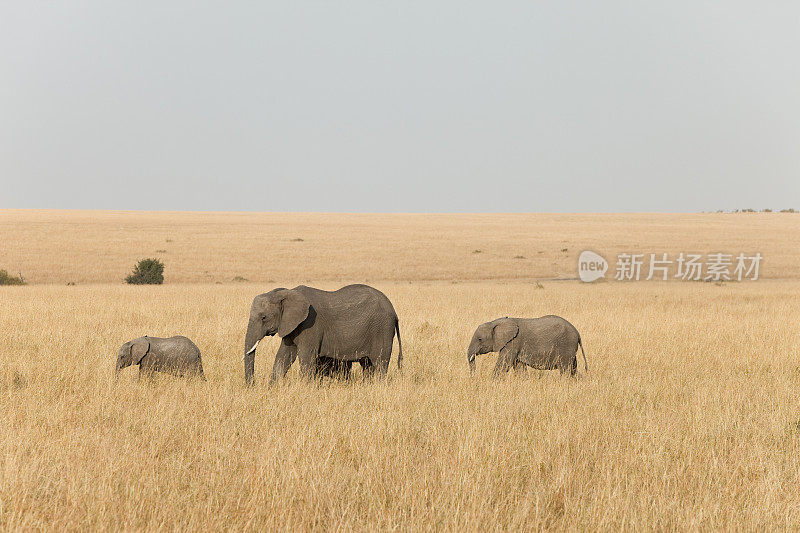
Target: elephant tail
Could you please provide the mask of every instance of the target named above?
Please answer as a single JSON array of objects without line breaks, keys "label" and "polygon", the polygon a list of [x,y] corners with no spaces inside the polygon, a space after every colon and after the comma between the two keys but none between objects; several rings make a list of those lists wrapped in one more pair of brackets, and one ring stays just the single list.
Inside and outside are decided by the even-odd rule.
[{"label": "elephant tail", "polygon": [[580,336],[578,340],[578,344],[580,347],[581,351],[584,361],[585,367],[585,371],[589,372],[588,371],[588,365],[585,354],[581,339]]},{"label": "elephant tail", "polygon": [[397,362],[398,370],[402,370],[403,353],[402,352],[402,345],[399,328],[399,320],[396,316],[395,321],[395,330],[397,335],[398,345],[398,349],[399,349]]}]

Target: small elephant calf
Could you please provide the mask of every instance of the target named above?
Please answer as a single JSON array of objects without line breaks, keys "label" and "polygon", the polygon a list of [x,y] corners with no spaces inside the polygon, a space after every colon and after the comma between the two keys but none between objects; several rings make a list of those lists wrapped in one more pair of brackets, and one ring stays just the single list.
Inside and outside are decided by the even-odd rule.
[{"label": "small elephant calf", "polygon": [[150,375],[154,372],[161,372],[168,373],[178,376],[197,377],[205,381],[200,352],[197,346],[189,339],[183,336],[176,336],[168,338],[162,338],[145,336],[127,342],[120,348],[117,358],[115,373],[116,376],[122,368],[133,365],[139,365],[139,376]]},{"label": "small elephant calf", "polygon": [[540,369],[559,369],[562,374],[568,372],[574,376],[577,370],[577,350],[580,346],[586,371],[588,367],[580,335],[575,327],[563,318],[553,315],[548,315],[533,319],[504,317],[478,326],[469,345],[467,354],[471,372],[475,371],[475,356],[491,352],[498,352],[499,356],[493,374],[496,377],[512,368],[516,370],[525,370],[525,365]]}]

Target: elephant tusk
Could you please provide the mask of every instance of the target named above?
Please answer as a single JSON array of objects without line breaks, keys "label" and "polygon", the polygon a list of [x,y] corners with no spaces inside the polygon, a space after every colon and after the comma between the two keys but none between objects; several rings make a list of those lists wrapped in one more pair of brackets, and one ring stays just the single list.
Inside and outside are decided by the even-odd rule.
[{"label": "elephant tusk", "polygon": [[256,350],[257,346],[258,345],[260,341],[256,341],[254,345],[244,354],[247,355],[248,355],[252,353]]}]

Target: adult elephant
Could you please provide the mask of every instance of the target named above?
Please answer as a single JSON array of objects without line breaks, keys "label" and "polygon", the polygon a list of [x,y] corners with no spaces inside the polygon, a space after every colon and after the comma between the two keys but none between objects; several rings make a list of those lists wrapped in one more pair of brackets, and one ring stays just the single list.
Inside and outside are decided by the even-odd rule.
[{"label": "adult elephant", "polygon": [[301,285],[292,289],[278,288],[253,298],[245,340],[245,380],[248,385],[253,383],[255,351],[260,340],[266,336],[278,335],[283,339],[276,355],[270,380],[271,385],[283,378],[294,360],[298,358],[302,373],[308,375],[318,373],[321,361],[337,361],[336,366],[348,369],[354,360],[362,363],[365,376],[388,374],[394,335],[398,338],[398,369],[402,368],[402,347],[400,338],[398,317],[389,299],[377,289],[360,284],[346,286],[336,291],[325,291]]}]

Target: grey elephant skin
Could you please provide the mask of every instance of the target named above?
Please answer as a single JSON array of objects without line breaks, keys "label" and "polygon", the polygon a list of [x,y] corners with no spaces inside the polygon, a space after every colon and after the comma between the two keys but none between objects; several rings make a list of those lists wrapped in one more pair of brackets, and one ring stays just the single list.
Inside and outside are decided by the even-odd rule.
[{"label": "grey elephant skin", "polygon": [[397,314],[388,298],[381,291],[366,285],[356,284],[347,286],[335,291],[325,291],[301,285],[292,289],[278,288],[255,297],[252,302],[245,340],[244,371],[246,384],[253,384],[255,352],[258,342],[266,336],[279,335],[282,339],[274,363],[270,380],[271,385],[283,378],[294,361],[298,360],[303,374],[308,375],[330,372],[348,373],[353,362],[360,362],[364,368],[364,377],[385,376],[388,372],[395,332],[398,339],[398,369],[402,368],[402,348]]},{"label": "grey elephant skin", "polygon": [[549,315],[538,318],[512,318],[506,317],[482,324],[476,329],[467,351],[468,362],[472,373],[475,369],[475,356],[496,351],[499,355],[493,374],[496,377],[512,368],[522,371],[527,366],[539,369],[559,369],[562,374],[568,372],[574,376],[577,371],[577,350],[580,346],[586,371],[588,367],[579,332],[573,325],[563,318],[553,315]]},{"label": "grey elephant skin", "polygon": [[183,377],[196,377],[205,381],[200,351],[191,340],[184,336],[175,336],[168,338],[161,338],[144,336],[130,341],[121,346],[118,354],[115,371],[115,376],[124,368],[134,365],[139,365],[139,376],[150,375],[154,372],[161,372]]}]

